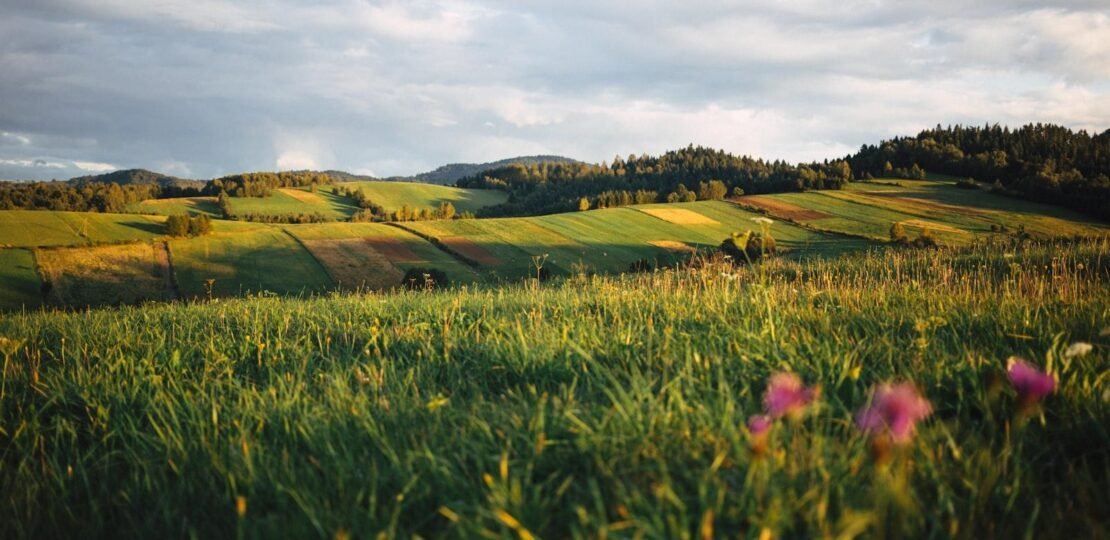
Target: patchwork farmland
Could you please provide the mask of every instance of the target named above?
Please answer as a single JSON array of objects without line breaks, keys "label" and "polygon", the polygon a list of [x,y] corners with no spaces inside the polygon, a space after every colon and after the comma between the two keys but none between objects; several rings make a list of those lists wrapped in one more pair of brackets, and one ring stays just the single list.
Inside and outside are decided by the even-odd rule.
[{"label": "patchwork farmland", "polygon": [[[760,229],[754,220],[766,215],[777,221],[770,229],[785,257],[795,259],[863,251],[885,244],[892,224],[900,223],[911,236],[926,228],[944,245],[961,246],[1008,231],[1024,230],[1032,238],[1100,236],[1110,231],[1105,225],[1066,210],[956,187],[952,181],[881,181],[855,183],[843,190],[747,196],[731,201],[656,204],[520,218],[438,220],[395,223],[333,223],[282,225],[216,220],[212,236],[165,240],[161,217],[143,215],[0,211],[0,223],[19,224],[0,229],[3,271],[12,277],[0,285],[3,308],[131,303],[147,299],[233,296],[255,291],[282,294],[314,294],[337,289],[389,290],[400,285],[404,273],[414,268],[442,270],[451,283],[512,282],[539,275],[568,276],[584,272],[617,273],[678,263],[698,252],[709,253],[732,233]],[[327,190],[281,189],[268,199],[236,200],[258,211],[302,212],[327,206],[336,218],[346,211]],[[376,182],[360,184],[398,198],[417,193],[419,205],[464,195],[477,204],[494,204],[498,199],[441,186]],[[148,262],[130,275],[119,261],[138,262],[155,245],[169,246],[162,269]],[[132,247],[89,249],[104,244],[136,244]],[[93,282],[90,272],[104,275],[96,285],[76,285]]]}]

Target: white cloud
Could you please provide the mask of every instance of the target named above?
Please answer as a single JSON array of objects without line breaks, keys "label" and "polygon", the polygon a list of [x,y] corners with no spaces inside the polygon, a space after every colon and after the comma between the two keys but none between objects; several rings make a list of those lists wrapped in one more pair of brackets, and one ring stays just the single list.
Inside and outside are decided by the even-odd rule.
[{"label": "white cloud", "polygon": [[113,171],[119,169],[116,166],[108,163],[85,161],[73,161],[73,166],[81,170],[98,173]]},{"label": "white cloud", "polygon": [[0,159],[0,165],[15,167],[34,167],[53,168],[57,169],[62,168],[66,168],[67,164],[39,159]]},{"label": "white cloud", "polygon": [[295,150],[289,150],[281,153],[277,158],[276,165],[279,170],[289,170],[316,169],[320,168],[319,162],[313,156],[306,152]]}]

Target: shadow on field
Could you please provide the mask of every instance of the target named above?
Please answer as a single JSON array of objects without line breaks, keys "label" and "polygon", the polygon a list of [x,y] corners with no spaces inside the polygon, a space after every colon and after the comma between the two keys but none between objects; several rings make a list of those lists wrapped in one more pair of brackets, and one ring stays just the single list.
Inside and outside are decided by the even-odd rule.
[{"label": "shadow on field", "polygon": [[142,221],[126,221],[118,223],[120,226],[141,231],[149,234],[158,235],[165,233],[165,225],[158,223],[154,223]]}]

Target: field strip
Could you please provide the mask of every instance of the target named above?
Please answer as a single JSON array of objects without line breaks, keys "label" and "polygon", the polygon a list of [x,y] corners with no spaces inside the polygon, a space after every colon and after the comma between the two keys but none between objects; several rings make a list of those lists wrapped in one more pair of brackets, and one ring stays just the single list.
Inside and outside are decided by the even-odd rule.
[{"label": "field strip", "polygon": [[899,222],[903,225],[924,229],[927,228],[937,231],[958,234],[970,234],[968,231],[954,227],[938,223],[917,219],[912,219]]},{"label": "field strip", "polygon": [[315,205],[324,204],[325,201],[317,194],[307,191],[295,189],[283,188],[282,189],[278,189],[278,191],[299,201],[308,204]]},{"label": "field strip", "polygon": [[390,289],[401,283],[403,274],[390,260],[386,255],[375,249],[373,244],[366,238],[347,238],[343,239],[328,239],[304,240],[303,244],[312,256],[323,265],[330,278],[339,286],[345,288],[359,288],[368,287],[378,290]]},{"label": "field strip", "polygon": [[719,222],[701,214],[691,210],[680,208],[637,208],[637,210],[669,223],[680,225],[710,225],[719,224]]},{"label": "field strip", "polygon": [[736,201],[740,206],[749,205],[758,209],[765,210],[775,217],[781,219],[785,219],[795,221],[806,221],[834,217],[830,214],[817,210],[805,208],[797,205],[769,197],[755,196],[745,196]]},{"label": "field strip", "polygon": [[326,266],[308,248],[303,241],[291,233],[286,228],[281,228],[279,231],[289,237],[303,250],[308,253],[310,257],[319,267],[328,278],[333,281],[333,286],[339,285],[331,277]]},{"label": "field strip", "polygon": [[414,229],[410,229],[397,222],[387,222],[385,225],[394,227],[419,237],[428,242],[438,249],[469,267],[474,269],[481,270],[483,269],[482,265],[474,261],[467,258],[461,254],[456,252],[444,245],[436,238]]},{"label": "field strip", "polygon": [[695,253],[697,249],[683,242],[672,240],[649,240],[648,244],[675,252],[680,253]]}]

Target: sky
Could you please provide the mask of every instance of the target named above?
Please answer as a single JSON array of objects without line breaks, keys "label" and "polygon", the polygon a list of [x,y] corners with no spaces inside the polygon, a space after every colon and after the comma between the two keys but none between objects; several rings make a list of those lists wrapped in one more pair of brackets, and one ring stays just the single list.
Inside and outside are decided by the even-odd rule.
[{"label": "sky", "polygon": [[1110,128],[1110,4],[1106,1],[856,1],[766,0],[753,2],[572,0],[317,1],[311,0],[0,0],[0,179],[50,179],[139,167],[188,178],[206,178],[246,171],[332,168],[380,176],[415,174],[450,162],[484,162],[518,155],[557,154],[595,163],[630,154],[657,154],[693,143],[758,157],[796,162],[842,157],[861,146],[937,125],[1049,122],[1097,133]]}]

